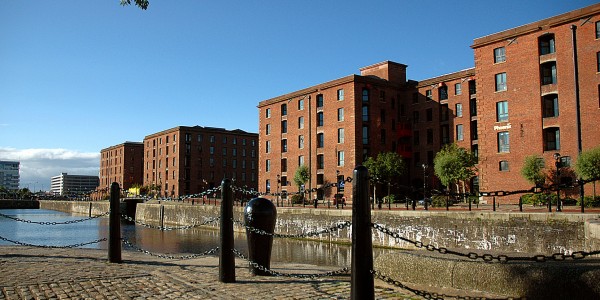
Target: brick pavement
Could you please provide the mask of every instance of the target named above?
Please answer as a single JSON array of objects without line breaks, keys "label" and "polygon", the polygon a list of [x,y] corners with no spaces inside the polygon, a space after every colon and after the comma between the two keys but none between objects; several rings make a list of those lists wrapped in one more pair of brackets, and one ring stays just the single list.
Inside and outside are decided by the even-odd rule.
[{"label": "brick pavement", "polygon": [[[285,277],[252,276],[248,270],[244,261],[236,258],[236,283],[219,283],[218,256],[210,256],[187,260],[169,260],[146,255],[138,252],[124,251],[122,264],[108,263],[107,250],[83,249],[50,249],[19,246],[0,246],[0,295],[5,299],[348,299],[350,295],[350,275],[312,279],[300,279]],[[398,289],[376,280],[376,299],[418,299],[412,293]],[[273,263],[273,270],[286,273],[321,273],[335,269],[320,266]]]}]

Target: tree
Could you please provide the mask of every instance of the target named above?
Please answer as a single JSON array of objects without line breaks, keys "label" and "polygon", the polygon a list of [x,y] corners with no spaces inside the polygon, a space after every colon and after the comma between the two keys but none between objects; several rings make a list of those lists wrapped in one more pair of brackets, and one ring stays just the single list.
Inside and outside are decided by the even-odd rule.
[{"label": "tree", "polygon": [[391,181],[393,177],[402,175],[405,170],[405,164],[401,156],[394,152],[384,152],[378,154],[376,158],[370,157],[365,161],[364,165],[369,171],[370,176],[375,179],[375,183],[373,184],[374,190],[373,189],[374,194],[373,201],[376,201],[376,184],[379,182],[387,182],[388,188],[387,196],[390,197],[390,191]]},{"label": "tree", "polygon": [[[147,9],[149,5],[149,1],[147,0],[134,0],[135,5],[144,10],[146,10]],[[131,0],[121,0],[120,3],[123,6],[131,5]]]},{"label": "tree", "polygon": [[524,164],[521,170],[521,174],[528,182],[537,186],[543,185],[545,182],[546,176],[543,171],[545,167],[545,162],[543,158],[538,155],[530,155],[525,158]]},{"label": "tree", "polygon": [[293,177],[294,182],[298,187],[298,188],[300,192],[302,187],[310,178],[310,174],[309,170],[307,166],[303,164],[295,171],[294,178]]},{"label": "tree", "polygon": [[[588,180],[592,179],[596,179],[600,177],[600,146],[595,148],[582,152],[579,156],[575,165],[575,170],[578,176],[584,179]],[[594,198],[596,197],[596,193],[595,180],[593,186],[593,190]]]},{"label": "tree", "polygon": [[443,147],[436,155],[434,159],[434,172],[441,182],[450,189],[452,184],[456,185],[457,192],[460,192],[460,183],[462,183],[463,195],[466,191],[465,182],[474,176],[476,170],[475,165],[477,162],[476,157],[471,152],[459,147],[455,144],[448,144]]}]

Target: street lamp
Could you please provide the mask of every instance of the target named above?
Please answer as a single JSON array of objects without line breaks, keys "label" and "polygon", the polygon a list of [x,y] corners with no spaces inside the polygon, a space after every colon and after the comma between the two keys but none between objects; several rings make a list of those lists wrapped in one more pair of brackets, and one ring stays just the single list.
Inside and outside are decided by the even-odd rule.
[{"label": "street lamp", "polygon": [[[560,197],[560,175],[561,161],[561,157],[560,153],[555,153],[554,152],[553,157],[555,160],[556,174],[555,178],[556,176],[557,197],[557,205],[556,209],[557,213],[562,211],[562,207]],[[548,210],[551,211],[551,210],[552,209]]]},{"label": "street lamp", "polygon": [[277,193],[276,204],[278,208],[279,206],[279,197],[280,197],[279,193],[279,189],[281,181],[281,175],[279,174],[277,174]]},{"label": "street lamp", "polygon": [[424,206],[425,210],[428,210],[428,201],[426,196],[427,180],[426,171],[428,167],[428,165],[426,164],[422,164],[423,172],[423,188]]},{"label": "street lamp", "polygon": [[340,171],[338,170],[336,170],[336,190],[335,201],[336,209],[339,209],[339,205],[340,199],[338,199],[339,192],[340,190],[340,186],[339,177]]}]

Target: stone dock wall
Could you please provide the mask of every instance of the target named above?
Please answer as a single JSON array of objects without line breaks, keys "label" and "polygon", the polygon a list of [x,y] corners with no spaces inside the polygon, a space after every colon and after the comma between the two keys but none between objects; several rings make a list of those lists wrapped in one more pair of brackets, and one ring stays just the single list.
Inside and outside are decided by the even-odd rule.
[{"label": "stone dock wall", "polygon": [[[376,210],[371,212],[373,222],[383,225],[409,240],[441,247],[477,250],[496,251],[508,253],[520,252],[542,254],[564,253],[569,254],[575,251],[592,251],[600,248],[600,213],[579,214],[561,213],[522,213],[467,211],[455,212],[436,211]],[[182,226],[194,224],[200,224],[219,217],[220,206],[208,205],[194,205],[170,202],[149,201],[137,204],[136,220],[148,224],[167,226]],[[277,210],[276,234],[300,234],[330,228],[347,221],[352,221],[352,209],[337,210],[333,209],[289,208],[279,208]],[[91,215],[103,214],[109,210],[109,202],[40,201],[40,208]],[[379,231],[373,230],[373,244],[379,246],[412,249],[414,245],[404,241],[395,239]],[[351,243],[351,227],[316,236],[311,239],[330,242]],[[243,221],[244,208],[235,206],[233,221]],[[218,229],[220,222],[211,222],[205,227]],[[234,227],[236,231],[244,231],[243,227],[237,222]]]}]

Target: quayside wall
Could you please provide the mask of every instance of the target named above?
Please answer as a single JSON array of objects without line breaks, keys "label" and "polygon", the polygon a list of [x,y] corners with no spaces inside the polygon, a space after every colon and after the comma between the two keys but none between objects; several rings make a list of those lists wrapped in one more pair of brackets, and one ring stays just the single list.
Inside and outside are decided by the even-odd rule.
[{"label": "quayside wall", "polygon": [[[383,225],[406,239],[440,247],[477,250],[496,251],[507,253],[519,252],[551,255],[555,253],[564,253],[569,254],[575,251],[591,251],[600,249],[600,213],[579,214],[573,213],[521,213],[468,211],[452,212],[437,211],[375,210],[371,212],[373,222]],[[208,205],[194,205],[171,202],[159,202],[155,200],[144,203],[138,203],[135,217],[137,221],[154,225],[167,226],[181,226],[204,223],[219,216],[220,206]],[[286,234],[300,234],[330,228],[347,221],[352,221],[352,209],[323,209],[278,207],[275,233]],[[47,201],[40,201],[40,208],[82,214],[90,216],[106,213],[109,209],[109,202]],[[377,230],[373,230],[373,245],[378,246],[411,249],[415,246],[411,243],[393,238]],[[342,243],[351,243],[351,228],[345,228],[308,238],[322,241]],[[244,208],[235,206],[234,214],[234,230],[243,231]],[[209,222],[203,227],[218,229],[219,222]]]}]

